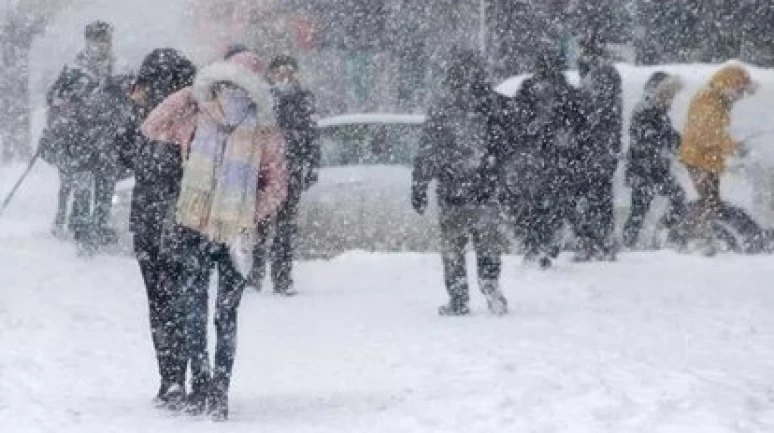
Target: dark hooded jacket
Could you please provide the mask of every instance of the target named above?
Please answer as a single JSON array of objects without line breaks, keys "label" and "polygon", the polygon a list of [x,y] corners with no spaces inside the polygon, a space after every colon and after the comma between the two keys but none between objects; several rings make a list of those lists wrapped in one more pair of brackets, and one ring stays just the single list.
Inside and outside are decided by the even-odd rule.
[{"label": "dark hooded jacket", "polygon": [[315,121],[315,97],[310,91],[299,88],[295,88],[286,94],[275,89],[273,93],[275,98],[275,111],[278,123],[283,132],[285,140],[285,154],[288,164],[290,179],[289,189],[290,194],[298,194],[308,187],[311,173],[320,168],[321,152],[318,137],[318,132]]},{"label": "dark hooded jacket", "polygon": [[[629,129],[630,141],[626,165],[626,181],[631,186],[642,183],[649,184],[656,184],[669,178],[670,174],[671,162],[678,150],[680,143],[680,135],[673,127],[669,114],[669,107],[658,104],[654,99],[660,83],[656,82],[646,88],[642,99],[633,112]],[[656,80],[660,77],[656,75]]]},{"label": "dark hooded jacket", "polygon": [[583,110],[584,102],[579,92],[568,83],[561,71],[553,70],[540,73],[525,80],[512,102],[511,145],[501,147],[506,152],[500,156],[501,201],[506,204],[515,205],[532,200],[543,200],[570,193],[579,168],[579,161],[584,153],[587,125]]},{"label": "dark hooded jacket", "polygon": [[460,55],[448,71],[443,93],[430,108],[422,132],[419,151],[414,163],[413,176],[413,189],[425,191],[432,180],[437,180],[437,194],[441,202],[450,205],[462,205],[486,202],[494,197],[496,184],[496,171],[495,150],[500,142],[499,105],[500,101],[489,84],[481,61],[472,55]]},{"label": "dark hooded jacket", "polygon": [[136,234],[159,233],[170,208],[178,196],[182,171],[181,157],[177,146],[165,143],[151,142],[139,132],[139,125],[143,117],[170,95],[183,88],[191,85],[196,71],[195,66],[178,51],[171,49],[157,49],[146,56],[138,72],[137,85],[145,86],[147,90],[147,106],[135,111],[136,117],[128,122],[124,128],[126,137],[121,143],[120,162],[135,176],[135,186],[132,193],[131,216],[131,230]]},{"label": "dark hooded jacket", "polygon": [[65,172],[90,172],[99,176],[115,178],[120,176],[119,155],[120,142],[125,136],[124,126],[134,117],[133,106],[127,95],[129,84],[134,79],[130,76],[117,76],[109,78],[100,86],[86,77],[78,74],[76,70],[72,70],[66,92],[58,94],[60,98],[64,98],[50,115],[49,123],[41,138],[41,151],[44,159],[56,165]]},{"label": "dark hooded jacket", "polygon": [[612,64],[600,63],[591,66],[582,79],[582,89],[587,101],[585,112],[588,119],[588,150],[585,156],[585,177],[590,178],[598,177],[611,178],[617,169],[619,154],[622,148],[623,120],[622,81],[617,69]]}]

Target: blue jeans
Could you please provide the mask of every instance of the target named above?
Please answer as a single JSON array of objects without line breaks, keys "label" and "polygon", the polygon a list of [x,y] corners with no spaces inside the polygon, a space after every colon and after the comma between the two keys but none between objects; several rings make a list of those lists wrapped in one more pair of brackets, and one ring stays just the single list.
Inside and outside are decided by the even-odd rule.
[{"label": "blue jeans", "polygon": [[[237,312],[246,283],[244,278],[237,270],[232,260],[227,245],[210,242],[194,230],[185,230],[184,245],[186,252],[183,262],[182,280],[184,297],[186,348],[191,367],[193,393],[206,393],[212,391],[227,393],[229,388],[236,350],[237,328]],[[216,267],[218,272],[218,285],[214,319],[217,340],[214,359],[214,368],[210,368],[210,361],[207,348],[208,292],[211,271]]]}]

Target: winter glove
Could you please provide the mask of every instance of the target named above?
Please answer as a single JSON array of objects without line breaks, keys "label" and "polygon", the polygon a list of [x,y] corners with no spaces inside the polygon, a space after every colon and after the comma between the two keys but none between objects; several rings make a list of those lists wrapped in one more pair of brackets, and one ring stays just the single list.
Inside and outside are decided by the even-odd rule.
[{"label": "winter glove", "polygon": [[734,156],[738,158],[743,159],[749,156],[750,154],[750,148],[745,144],[747,143],[741,142],[738,147],[733,154]]},{"label": "winter glove", "polygon": [[319,181],[319,170],[315,168],[308,169],[306,174],[304,183],[305,187],[305,190],[307,190]]},{"label": "winter glove", "polygon": [[428,203],[428,197],[426,188],[423,188],[415,184],[412,188],[412,194],[411,198],[412,206],[418,214],[423,215],[427,209]]}]

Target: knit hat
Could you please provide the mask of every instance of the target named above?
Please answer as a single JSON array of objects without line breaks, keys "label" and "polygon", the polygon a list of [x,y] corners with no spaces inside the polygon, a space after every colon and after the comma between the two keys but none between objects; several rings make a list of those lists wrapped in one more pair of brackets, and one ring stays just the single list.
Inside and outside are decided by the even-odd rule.
[{"label": "knit hat", "polygon": [[84,36],[86,40],[95,41],[111,41],[113,32],[113,27],[108,23],[104,21],[97,20],[87,25],[84,29]]}]

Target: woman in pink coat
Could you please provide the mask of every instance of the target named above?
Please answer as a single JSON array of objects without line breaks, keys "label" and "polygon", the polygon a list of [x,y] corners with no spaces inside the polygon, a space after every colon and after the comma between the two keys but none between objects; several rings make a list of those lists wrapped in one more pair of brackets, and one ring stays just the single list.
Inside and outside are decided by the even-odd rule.
[{"label": "woman in pink coat", "polygon": [[[237,311],[245,285],[246,266],[240,267],[237,258],[241,253],[248,255],[255,241],[257,224],[272,217],[286,197],[288,176],[281,133],[276,124],[268,85],[262,79],[260,61],[254,53],[246,51],[204,68],[197,74],[193,85],[170,96],[150,114],[141,129],[148,139],[178,144],[185,164],[175,218],[183,233],[184,262],[181,282],[186,313],[186,348],[191,365],[192,381],[186,408],[191,415],[205,413],[217,421],[228,417],[228,392],[236,347]],[[213,369],[207,351],[207,304],[210,272],[216,265],[219,279],[215,317],[217,341]]]}]

